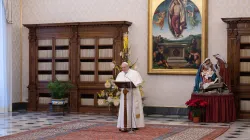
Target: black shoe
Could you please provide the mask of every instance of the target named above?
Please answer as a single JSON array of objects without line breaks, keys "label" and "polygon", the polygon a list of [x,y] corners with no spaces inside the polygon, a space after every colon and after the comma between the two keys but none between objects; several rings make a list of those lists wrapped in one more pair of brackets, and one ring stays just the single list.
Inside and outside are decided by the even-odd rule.
[{"label": "black shoe", "polygon": [[129,130],[119,128],[119,131],[123,132],[127,132]]}]

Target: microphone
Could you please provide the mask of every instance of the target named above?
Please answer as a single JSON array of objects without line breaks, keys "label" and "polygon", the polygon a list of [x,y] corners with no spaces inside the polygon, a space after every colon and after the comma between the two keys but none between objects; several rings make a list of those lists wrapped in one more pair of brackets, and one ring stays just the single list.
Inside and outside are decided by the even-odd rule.
[{"label": "microphone", "polygon": [[126,74],[125,72],[124,77],[128,78],[132,83],[132,81],[127,75],[126,77],[127,73]]}]

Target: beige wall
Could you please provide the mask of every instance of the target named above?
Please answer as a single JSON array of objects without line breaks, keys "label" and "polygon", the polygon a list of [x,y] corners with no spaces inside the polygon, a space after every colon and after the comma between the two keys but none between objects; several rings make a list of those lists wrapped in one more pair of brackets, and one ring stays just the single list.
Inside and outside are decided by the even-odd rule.
[{"label": "beige wall", "polygon": [[21,0],[13,0],[12,3],[12,15],[13,23],[8,25],[10,25],[10,29],[12,42],[11,41],[12,47],[12,70],[12,102],[20,102],[21,100],[21,87],[20,80],[21,76],[20,72],[21,60],[20,62],[21,53],[20,55],[21,50],[20,48],[21,40],[22,40],[20,35],[21,29],[20,31],[21,23],[21,14],[20,16],[21,10]]},{"label": "beige wall", "polygon": [[[132,47],[132,60],[136,60],[138,57],[138,70],[146,82],[144,86],[145,94],[147,98],[145,102],[146,106],[166,106],[183,107],[185,102],[189,98],[193,88],[195,76],[158,75],[148,75],[147,72],[147,15],[147,9],[148,7],[147,0],[23,0],[23,23],[26,24],[49,23],[68,22],[104,21],[121,20],[125,20],[133,22],[133,25],[130,27],[129,42]],[[240,17],[250,16],[249,6],[250,2],[249,0],[208,0],[209,5],[208,26],[208,53],[210,57],[213,54],[218,53],[225,57],[226,57],[226,24],[221,21],[222,17]],[[28,32],[26,28],[23,31],[23,89],[23,100],[27,99],[27,92],[26,88],[28,84]]]}]

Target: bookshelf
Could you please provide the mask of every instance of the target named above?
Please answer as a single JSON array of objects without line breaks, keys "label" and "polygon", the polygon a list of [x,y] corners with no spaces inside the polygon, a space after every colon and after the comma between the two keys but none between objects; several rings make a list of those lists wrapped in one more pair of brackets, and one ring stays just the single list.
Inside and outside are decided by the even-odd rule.
[{"label": "bookshelf", "polygon": [[29,111],[43,111],[48,110],[51,99],[49,91],[47,87],[48,82],[57,79],[60,81],[71,81],[76,87],[69,92],[68,100],[71,112],[79,112],[86,113],[84,112],[101,113],[111,113],[107,106],[98,106],[97,92],[104,89],[104,84],[107,79],[117,75],[110,66],[113,60],[117,63],[121,63],[121,58],[119,54],[123,47],[123,34],[128,31],[128,27],[133,23],[125,21],[107,21],[105,22],[87,22],[65,23],[37,24],[25,24],[24,26],[29,29],[29,63],[28,108]]},{"label": "bookshelf", "polygon": [[60,81],[69,81],[69,73],[70,75],[69,68],[69,50],[69,39],[55,39],[55,78]]},{"label": "bookshelf", "polygon": [[231,86],[236,100],[237,118],[244,119],[249,119],[250,117],[250,107],[249,109],[250,103],[250,22],[250,18],[223,18],[222,20],[228,24],[227,33],[227,37],[228,45],[227,43],[228,57],[228,62],[230,70],[231,81],[232,85]]},{"label": "bookshelf", "polygon": [[95,82],[96,68],[96,64],[95,66],[96,60],[96,38],[81,38],[80,41],[80,82]]},{"label": "bookshelf", "polygon": [[111,66],[113,55],[113,38],[99,38],[98,43],[98,76],[99,74],[98,78],[99,82],[104,82],[108,79],[112,78],[113,74],[112,68]]},{"label": "bookshelf", "polygon": [[52,79],[52,51],[52,39],[40,39],[42,40],[38,40],[38,60],[37,58],[38,70],[37,72],[38,76],[38,80],[39,82],[46,81],[51,81]]}]

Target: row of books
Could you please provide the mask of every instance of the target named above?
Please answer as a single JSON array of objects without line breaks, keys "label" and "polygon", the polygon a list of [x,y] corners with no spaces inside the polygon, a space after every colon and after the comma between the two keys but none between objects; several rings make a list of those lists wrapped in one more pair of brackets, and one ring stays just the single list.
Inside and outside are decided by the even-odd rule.
[{"label": "row of books", "polygon": [[56,50],[56,57],[68,57],[69,55],[69,51],[67,50]]},{"label": "row of books", "polygon": [[[95,81],[95,75],[80,75],[80,81],[87,82],[87,81],[92,82],[90,81]],[[50,74],[39,74],[38,77],[38,81],[51,81],[52,79],[52,75]],[[56,78],[60,81],[68,81],[69,79],[68,74],[56,74]],[[99,80],[100,82],[104,82],[108,79],[109,79],[113,77],[113,75],[99,75]]]},{"label": "row of books", "polygon": [[249,58],[250,54],[250,49],[240,49],[240,55],[241,57],[245,57],[248,56]]},{"label": "row of books", "polygon": [[240,83],[243,84],[250,84],[250,76],[240,76]]},{"label": "row of books", "polygon": [[39,50],[38,53],[38,58],[52,58],[52,50]]},{"label": "row of books", "polygon": [[[81,62],[81,70],[90,71],[94,71],[95,69],[95,62]],[[111,62],[98,62],[98,67],[100,71],[112,71],[113,69],[113,67],[111,67]]]},{"label": "row of books", "polygon": [[85,82],[90,82],[95,81],[95,75],[80,75],[80,81]]},{"label": "row of books", "polygon": [[243,72],[250,72],[250,62],[240,62],[240,71]]},{"label": "row of books", "polygon": [[83,39],[80,39],[80,45],[95,45],[95,39],[93,38],[87,38]]},{"label": "row of books", "polygon": [[100,59],[102,57],[111,57],[112,59],[113,55],[113,49],[99,49],[99,55]]},{"label": "row of books", "polygon": [[60,81],[68,81],[69,79],[69,78],[68,74],[56,74],[56,79]]},{"label": "row of books", "polygon": [[241,36],[241,41],[240,39],[241,43],[250,43],[250,36]]},{"label": "row of books", "polygon": [[69,68],[69,63],[67,62],[56,62],[56,70],[68,70]]},{"label": "row of books", "polygon": [[99,80],[100,82],[104,82],[108,79],[113,78],[113,75],[97,75],[99,76]]},{"label": "row of books", "polygon": [[69,46],[69,39],[56,39],[56,46]]},{"label": "row of books", "polygon": [[81,70],[87,70],[94,71],[95,69],[95,62],[81,62]]},{"label": "row of books", "polygon": [[99,41],[99,45],[113,45],[113,38],[100,38]]},{"label": "row of books", "polygon": [[[84,82],[88,82],[95,81],[95,75],[80,75],[80,81]],[[99,75],[98,77],[100,82],[104,82],[108,79],[112,78],[114,76],[112,75]]]},{"label": "row of books", "polygon": [[[113,49],[99,49],[99,56],[100,58],[104,57],[108,57],[112,58],[113,56]],[[81,49],[81,52],[80,57],[95,57],[95,49]],[[52,50],[39,50],[38,53],[38,58],[52,58]],[[68,50],[56,50],[56,57],[66,57],[66,59],[69,55],[69,54]]]},{"label": "row of books", "polygon": [[80,52],[80,57],[95,57],[95,49],[81,49]]},{"label": "row of books", "polygon": [[51,97],[39,97],[39,104],[47,104],[51,103]]},{"label": "row of books", "polygon": [[38,65],[38,70],[52,70],[52,62],[39,62]]},{"label": "row of books", "polygon": [[112,62],[99,62],[98,65],[98,69],[101,71],[112,71],[113,69],[113,67],[111,67]]},{"label": "row of books", "polygon": [[[80,45],[95,45],[95,39],[93,38],[87,38],[83,39],[80,39]],[[112,45],[113,43],[113,38],[100,38],[98,42],[99,45]],[[38,46],[52,46],[52,39],[46,39],[44,40],[38,40]],[[68,46],[69,44],[69,39],[56,39],[56,46]]]},{"label": "row of books", "polygon": [[241,100],[240,103],[240,110],[243,111],[250,111],[250,100]]},{"label": "row of books", "polygon": [[81,105],[85,105],[94,106],[94,99],[89,99],[81,98]]},{"label": "row of books", "polygon": [[[52,70],[52,62],[39,62],[38,65],[38,70]],[[56,62],[56,70],[68,70],[69,68],[69,63],[67,62]]]},{"label": "row of books", "polygon": [[[44,39],[42,40],[38,40],[38,46],[52,46],[52,39]],[[55,44],[56,42],[56,46],[68,46],[69,44],[69,39],[56,39],[55,42],[56,40]]]},{"label": "row of books", "polygon": [[38,81],[51,81],[52,79],[52,75],[50,74],[39,74],[38,77]]},{"label": "row of books", "polygon": [[[52,79],[52,75],[50,74],[38,74],[38,81],[51,81]],[[68,81],[69,79],[69,78],[68,74],[56,74],[56,79],[58,79],[60,81]]]},{"label": "row of books", "polygon": [[[101,45],[112,45],[113,43],[113,38],[99,38],[98,44]],[[87,38],[83,39],[80,39],[80,45],[95,45],[95,39],[93,38]]]},{"label": "row of books", "polygon": [[45,40],[38,40],[38,46],[52,46],[52,39],[47,39]]},{"label": "row of books", "polygon": [[[80,52],[80,57],[95,57],[95,49],[81,49]],[[108,57],[112,58],[113,56],[113,49],[99,49],[99,56],[100,58],[104,57]]]},{"label": "row of books", "polygon": [[[39,50],[38,53],[38,58],[52,58],[52,50]],[[56,50],[56,57],[68,57],[69,56],[68,51],[69,50]]]}]

